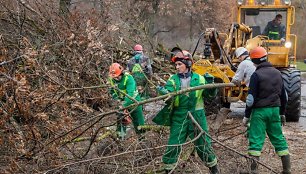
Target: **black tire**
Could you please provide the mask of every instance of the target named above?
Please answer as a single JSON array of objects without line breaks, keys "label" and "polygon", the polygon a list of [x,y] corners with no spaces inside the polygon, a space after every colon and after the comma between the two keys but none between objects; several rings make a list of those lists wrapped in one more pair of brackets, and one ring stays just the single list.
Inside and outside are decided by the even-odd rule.
[{"label": "black tire", "polygon": [[286,117],[286,121],[298,122],[301,115],[301,73],[299,70],[295,69],[282,69],[281,72],[285,88],[287,92],[288,96],[288,100],[286,108],[286,114],[285,112]]}]

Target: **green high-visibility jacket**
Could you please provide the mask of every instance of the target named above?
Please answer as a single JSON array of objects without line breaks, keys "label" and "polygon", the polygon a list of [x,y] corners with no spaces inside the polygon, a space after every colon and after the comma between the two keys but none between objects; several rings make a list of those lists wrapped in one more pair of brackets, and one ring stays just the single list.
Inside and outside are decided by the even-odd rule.
[{"label": "green high-visibility jacket", "polygon": [[[170,126],[172,112],[174,109],[178,109],[182,108],[187,109],[192,112],[192,111],[203,110],[204,108],[204,104],[203,97],[206,98],[212,98],[216,96],[217,90],[217,89],[205,89],[200,90],[192,91],[191,92],[183,94],[178,95],[173,98],[171,102],[166,105],[156,116],[152,121],[159,125]],[[167,82],[165,86],[166,91],[171,92],[177,91],[181,90],[180,80],[179,76],[176,74],[172,76],[171,76]],[[190,87],[193,87],[208,84],[204,77],[196,73],[192,72],[190,83]]]},{"label": "green high-visibility jacket", "polygon": [[270,40],[280,40],[282,38],[286,39],[285,38],[286,33],[286,29],[284,25],[282,24],[278,24],[280,25],[275,24],[274,20],[269,22],[268,23],[263,32],[263,36],[264,35],[268,36]]},{"label": "green high-visibility jacket", "polygon": [[113,98],[114,99],[118,99],[122,101],[123,101],[123,106],[125,107],[130,105],[134,103],[134,101],[130,99],[130,98],[123,94],[124,93],[140,102],[140,96],[139,98],[138,92],[136,87],[136,83],[132,75],[128,74],[129,73],[124,73],[121,78],[120,81],[117,81],[113,79],[109,79],[111,86],[116,87],[121,91],[120,93],[117,89],[111,88],[110,92]]}]

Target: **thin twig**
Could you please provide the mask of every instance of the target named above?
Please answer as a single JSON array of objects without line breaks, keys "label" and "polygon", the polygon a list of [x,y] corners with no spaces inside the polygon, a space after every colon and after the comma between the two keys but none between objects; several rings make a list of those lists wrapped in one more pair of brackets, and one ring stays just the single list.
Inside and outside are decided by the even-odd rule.
[{"label": "thin twig", "polygon": [[17,56],[16,58],[6,61],[1,62],[0,65],[1,66],[5,65],[6,64],[10,63],[16,60],[26,57],[25,55],[20,55],[22,56]]},{"label": "thin twig", "polygon": [[66,91],[79,90],[92,89],[103,88],[110,87],[110,85],[100,85],[98,86],[91,86],[87,87],[73,88],[65,88]]}]

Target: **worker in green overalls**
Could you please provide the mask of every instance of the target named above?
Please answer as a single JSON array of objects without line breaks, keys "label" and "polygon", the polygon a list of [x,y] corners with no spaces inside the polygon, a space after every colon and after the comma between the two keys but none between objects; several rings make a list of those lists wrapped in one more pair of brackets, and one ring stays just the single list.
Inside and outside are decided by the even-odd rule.
[{"label": "worker in green overalls", "polygon": [[[176,146],[168,146],[162,160],[164,164],[164,171],[167,173],[175,168],[181,149],[180,143],[181,144],[185,143],[188,137],[191,139],[195,138],[200,132],[199,128],[197,128],[188,116],[189,111],[195,119],[206,133],[208,133],[208,128],[204,108],[203,97],[214,97],[217,93],[216,89],[208,89],[206,90],[198,90],[176,96],[172,100],[172,102],[168,103],[157,115],[153,120],[156,124],[170,126],[170,134],[168,142],[168,145],[178,145]],[[171,60],[174,62],[178,73],[171,76],[164,87],[158,87],[158,91],[162,94],[167,94],[168,92],[172,92],[195,86],[203,85],[208,83],[203,76],[191,71],[192,61],[191,54],[176,47],[172,51],[174,55]],[[211,173],[216,174],[218,173],[217,163],[217,159],[211,146],[211,139],[204,134],[194,142],[197,154],[209,169]],[[206,76],[212,84],[213,80],[213,76]]]},{"label": "worker in green overalls", "polygon": [[[119,109],[120,108],[126,107],[128,106],[135,103],[132,99],[132,98],[136,100],[136,101],[140,101],[140,97],[136,88],[136,84],[134,79],[130,74],[126,73],[123,72],[123,68],[120,64],[116,63],[114,63],[110,66],[109,71],[109,80],[112,88],[111,88],[110,92],[112,96],[113,99],[120,101]],[[140,136],[141,132],[137,128],[137,126],[142,125],[144,125],[144,118],[142,109],[142,105],[139,106],[135,108],[130,108],[126,110],[122,114],[118,114],[117,123],[117,134],[119,138],[123,139],[126,134],[126,128],[130,121],[129,120],[130,117],[128,116],[130,112],[130,114],[134,127],[136,134]]]},{"label": "worker in green overalls", "polygon": [[[251,110],[251,115],[246,115],[243,119],[243,124],[246,125],[250,124],[248,131],[248,142],[249,140],[248,154],[258,161],[267,135],[275,149],[276,154],[281,158],[283,169],[282,174],[291,174],[291,167],[290,156],[287,142],[282,130],[281,122],[284,117],[287,100],[287,96],[286,91],[280,71],[273,67],[271,63],[268,62],[267,51],[262,47],[256,47],[250,51],[250,56],[252,61],[256,67],[256,71],[251,75],[247,99],[246,100],[246,104]],[[250,167],[252,173],[258,173],[258,166],[256,162],[252,160]]]}]

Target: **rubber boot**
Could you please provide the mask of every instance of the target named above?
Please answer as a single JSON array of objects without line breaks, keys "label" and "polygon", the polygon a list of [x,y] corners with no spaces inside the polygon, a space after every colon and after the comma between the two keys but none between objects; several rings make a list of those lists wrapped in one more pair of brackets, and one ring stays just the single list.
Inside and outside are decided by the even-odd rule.
[{"label": "rubber boot", "polygon": [[257,162],[255,160],[260,161],[259,160],[259,156],[252,156],[253,159],[256,159],[254,160],[251,160],[251,167],[250,165],[251,169],[251,174],[258,174],[258,166]]},{"label": "rubber boot", "polygon": [[210,174],[219,174],[218,167],[216,164],[215,166],[213,166],[209,168]]},{"label": "rubber boot", "polygon": [[286,156],[281,156],[282,166],[283,166],[283,170],[282,174],[291,174],[291,166],[290,159],[290,155],[284,155]]}]

